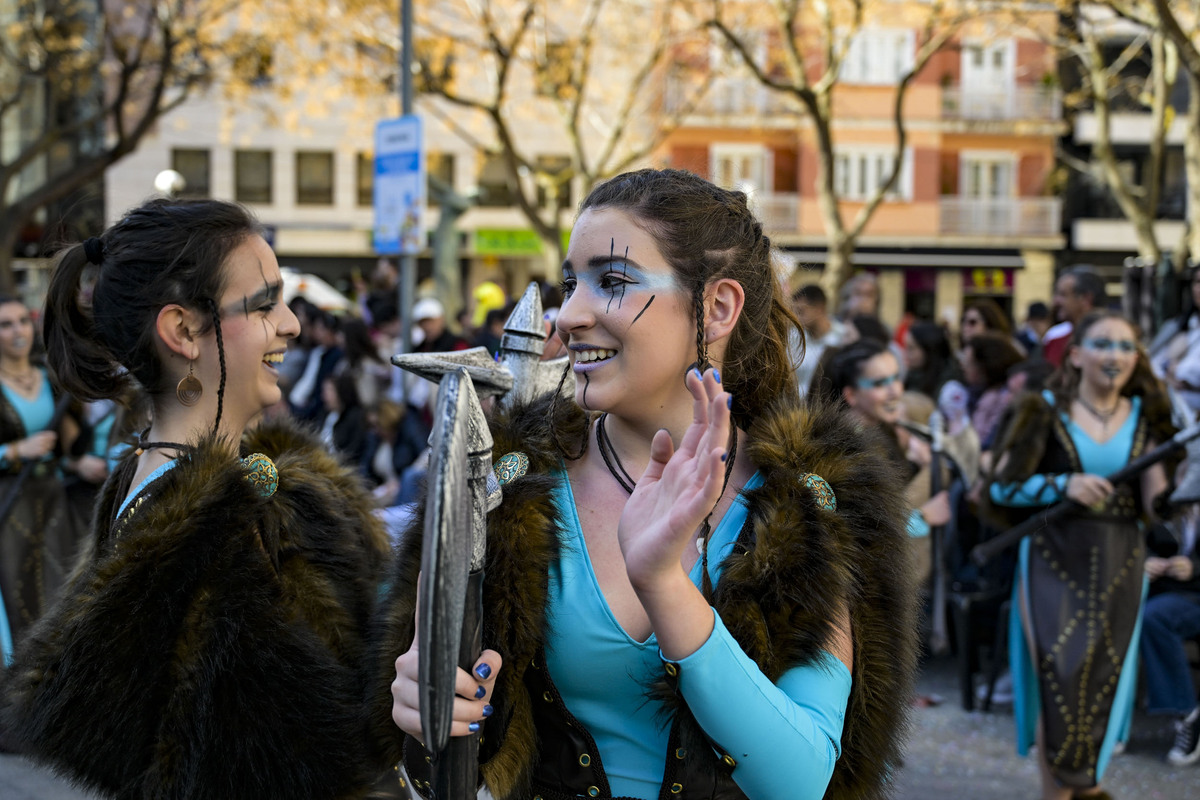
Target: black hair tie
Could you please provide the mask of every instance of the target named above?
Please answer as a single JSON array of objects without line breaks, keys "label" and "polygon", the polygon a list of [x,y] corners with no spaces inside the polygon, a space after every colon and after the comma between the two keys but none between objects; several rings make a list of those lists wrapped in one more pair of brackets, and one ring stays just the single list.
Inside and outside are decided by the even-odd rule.
[{"label": "black hair tie", "polygon": [[105,254],[105,249],[102,240],[96,237],[90,237],[83,242],[83,249],[88,262],[95,265],[101,265]]}]

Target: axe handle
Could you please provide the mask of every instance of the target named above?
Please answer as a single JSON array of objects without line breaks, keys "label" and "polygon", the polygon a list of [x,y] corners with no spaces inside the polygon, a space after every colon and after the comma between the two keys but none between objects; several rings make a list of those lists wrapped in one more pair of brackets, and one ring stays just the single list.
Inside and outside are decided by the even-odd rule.
[{"label": "axe handle", "polygon": [[[433,756],[432,775],[432,792],[434,800],[475,800],[478,789],[478,752],[480,733],[451,737],[445,749]],[[468,574],[467,592],[459,654],[459,667],[470,673],[482,650],[482,599],[483,569]]]},{"label": "axe handle", "polygon": [[[984,565],[998,554],[1018,543],[1022,538],[1035,530],[1083,507],[1072,500],[1064,500],[1032,516],[1016,526],[973,548],[970,554],[971,561],[980,566]],[[1200,435],[1200,425],[1193,425],[1152,450],[1143,454],[1107,477],[1110,483],[1115,484],[1127,481],[1182,447],[1189,441]]]}]

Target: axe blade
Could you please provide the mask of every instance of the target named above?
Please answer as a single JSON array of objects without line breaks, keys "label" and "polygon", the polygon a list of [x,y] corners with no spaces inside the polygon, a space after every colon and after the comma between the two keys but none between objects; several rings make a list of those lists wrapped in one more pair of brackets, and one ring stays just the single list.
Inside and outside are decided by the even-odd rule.
[{"label": "axe blade", "polygon": [[450,739],[456,670],[458,665],[472,547],[470,502],[467,483],[467,394],[462,384],[470,379],[460,369],[442,376],[438,393],[428,475],[427,504],[423,536],[419,655],[420,713],[427,748],[435,754],[445,750]]}]

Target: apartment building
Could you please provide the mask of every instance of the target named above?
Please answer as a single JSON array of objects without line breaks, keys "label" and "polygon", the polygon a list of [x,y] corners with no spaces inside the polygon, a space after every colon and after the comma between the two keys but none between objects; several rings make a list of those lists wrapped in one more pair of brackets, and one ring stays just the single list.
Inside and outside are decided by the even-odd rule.
[{"label": "apartment building", "polygon": [[[960,313],[965,301],[988,296],[1020,317],[1030,301],[1050,298],[1057,252],[1065,246],[1061,201],[1053,181],[1056,141],[1066,132],[1054,54],[1038,40],[1000,33],[983,23],[965,29],[916,76],[904,105],[907,137],[899,181],[867,225],[854,257],[855,267],[879,275],[883,299],[882,318],[893,326],[907,313],[926,318]],[[785,95],[767,90],[753,77],[719,77],[709,99],[665,145],[664,161],[699,172],[722,184],[750,189],[772,238],[796,264],[793,283],[814,282],[826,259],[825,234],[815,183],[818,153],[814,126]],[[845,220],[852,219],[890,170],[897,137],[892,117],[896,86],[915,61],[918,28],[898,17],[896,24],[868,23],[853,39],[834,94],[834,183]]]}]

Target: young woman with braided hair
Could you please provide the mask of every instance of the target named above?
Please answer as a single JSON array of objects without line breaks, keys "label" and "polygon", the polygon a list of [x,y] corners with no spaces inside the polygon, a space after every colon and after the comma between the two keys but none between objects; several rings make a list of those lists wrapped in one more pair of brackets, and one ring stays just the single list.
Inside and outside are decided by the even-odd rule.
[{"label": "young woman with braided hair", "polygon": [[[741,192],[727,191],[684,171],[642,169],[598,185],[583,201],[563,267],[564,302],[555,322],[574,376],[574,401],[555,393],[495,418],[492,430],[505,501],[489,515],[482,656],[472,672],[459,670],[453,735],[473,735],[482,728],[480,776],[496,798],[801,798],[878,796],[896,768],[914,658],[915,629],[910,581],[893,555],[906,538],[900,482],[852,420],[834,408],[801,409],[788,340],[797,323],[784,297],[768,240]],[[378,665],[379,731],[393,734],[392,757],[404,752],[410,787],[428,793],[418,705],[418,672],[413,620],[421,536],[409,535],[399,552]]]},{"label": "young woman with braided hair", "polygon": [[1154,501],[1168,488],[1167,469],[1159,462],[1126,483],[1114,485],[1106,477],[1175,434],[1164,388],[1154,376],[1133,324],[1117,312],[1098,310],[1077,323],[1052,389],[1015,398],[994,452],[997,464],[987,496],[993,506],[1013,509],[1000,523],[1009,525],[1067,499],[1079,506],[1071,515],[1040,526],[1020,543],[1010,634],[1010,659],[1015,687],[1014,711],[1019,753],[1026,754],[1036,739],[1043,800],[1109,797],[1100,784],[1116,744],[1126,740],[1136,692],[1137,643],[1144,597],[1145,520],[1153,515]]},{"label": "young woman with braided hair", "polygon": [[[64,387],[83,401],[118,397],[132,384],[150,397],[153,422],[101,489],[90,548],[57,603],[21,641],[3,687],[2,721],[14,745],[103,796],[201,798],[328,798],[361,796],[372,783],[360,664],[388,545],[355,474],[330,457],[315,436],[278,421],[253,427],[262,410],[280,401],[276,367],[300,326],[281,298],[282,280],[277,261],[252,217],[242,207],[224,202],[155,200],[135,209],[101,236],[66,249],[58,261],[48,293],[44,328],[50,366]],[[90,302],[80,286],[95,276]]]}]

